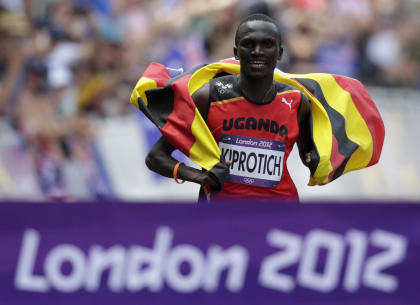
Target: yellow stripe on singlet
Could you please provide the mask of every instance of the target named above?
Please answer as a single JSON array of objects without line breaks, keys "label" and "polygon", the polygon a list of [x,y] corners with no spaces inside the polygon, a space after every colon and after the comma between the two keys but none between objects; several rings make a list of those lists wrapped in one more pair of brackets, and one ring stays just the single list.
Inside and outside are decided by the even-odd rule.
[{"label": "yellow stripe on singlet", "polygon": [[[246,100],[246,98],[242,96],[238,97],[237,97],[225,100],[211,102],[210,105],[211,106],[218,104],[221,104],[233,102],[240,100]],[[281,92],[277,92],[277,96],[289,93],[301,93],[301,91],[294,89],[290,90],[289,90]]]},{"label": "yellow stripe on singlet", "polygon": [[295,93],[293,92],[300,93],[301,93],[301,91],[296,89],[291,89],[293,90],[282,91],[284,92],[278,92],[277,95],[281,95],[289,93]]},{"label": "yellow stripe on singlet", "polygon": [[225,100],[211,102],[210,105],[211,106],[217,104],[221,104],[233,102],[240,100],[244,100],[246,99],[242,96],[238,96],[240,97],[237,97]]}]

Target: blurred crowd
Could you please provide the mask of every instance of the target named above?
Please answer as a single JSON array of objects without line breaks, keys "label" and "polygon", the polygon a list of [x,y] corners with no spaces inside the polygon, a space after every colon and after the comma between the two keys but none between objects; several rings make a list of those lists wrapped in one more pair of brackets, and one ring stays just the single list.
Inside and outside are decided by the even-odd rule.
[{"label": "blurred crowd", "polygon": [[[46,198],[68,198],[72,196],[69,185],[69,170],[84,189],[77,197],[92,198],[105,198],[113,196],[100,169],[95,142],[95,120],[126,115],[133,111],[128,101],[133,87],[148,64],[153,61],[162,63],[169,67],[187,70],[200,64],[232,56],[233,39],[238,21],[245,15],[251,13],[264,13],[274,18],[282,30],[285,52],[279,67],[290,73],[327,72],[345,75],[357,78],[367,85],[420,89],[420,0],[270,0],[264,1],[238,0],[0,0],[0,118],[2,123],[0,145],[6,131],[18,135],[20,148],[29,154],[40,192]],[[8,187],[7,174],[13,177],[12,169],[3,164],[0,168],[0,188]]]}]

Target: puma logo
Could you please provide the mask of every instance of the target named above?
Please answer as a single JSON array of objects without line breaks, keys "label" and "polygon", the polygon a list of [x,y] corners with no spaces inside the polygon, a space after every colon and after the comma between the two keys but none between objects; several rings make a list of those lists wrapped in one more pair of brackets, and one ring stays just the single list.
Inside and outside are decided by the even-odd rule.
[{"label": "puma logo", "polygon": [[293,100],[292,98],[290,102],[288,102],[283,96],[282,101],[282,102],[289,106],[290,111],[291,110],[292,102],[293,104]]}]

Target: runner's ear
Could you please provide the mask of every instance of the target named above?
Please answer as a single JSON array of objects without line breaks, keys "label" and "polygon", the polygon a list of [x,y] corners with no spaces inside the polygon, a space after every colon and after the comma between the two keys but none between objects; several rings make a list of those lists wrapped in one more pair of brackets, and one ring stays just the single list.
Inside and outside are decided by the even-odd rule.
[{"label": "runner's ear", "polygon": [[233,51],[235,59],[239,60],[237,59],[239,59],[237,52],[238,53],[236,45],[233,49]]},{"label": "runner's ear", "polygon": [[282,57],[283,51],[283,47],[280,47],[279,50],[279,54],[278,59],[279,61]]}]

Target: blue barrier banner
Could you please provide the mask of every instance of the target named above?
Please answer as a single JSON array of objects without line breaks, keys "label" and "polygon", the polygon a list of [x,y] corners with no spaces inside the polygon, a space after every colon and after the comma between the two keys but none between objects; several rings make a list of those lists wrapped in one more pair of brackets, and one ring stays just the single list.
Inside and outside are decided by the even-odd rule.
[{"label": "blue barrier banner", "polygon": [[420,204],[303,204],[297,205],[242,203],[219,204],[198,206],[191,204],[77,203],[1,203],[0,208],[0,304],[28,304],[32,305],[65,304],[125,304],[167,305],[280,304],[388,305],[420,304],[418,277],[420,273]]}]

